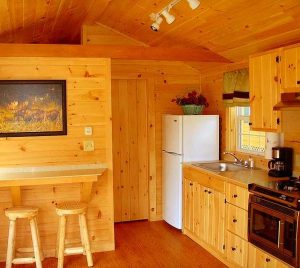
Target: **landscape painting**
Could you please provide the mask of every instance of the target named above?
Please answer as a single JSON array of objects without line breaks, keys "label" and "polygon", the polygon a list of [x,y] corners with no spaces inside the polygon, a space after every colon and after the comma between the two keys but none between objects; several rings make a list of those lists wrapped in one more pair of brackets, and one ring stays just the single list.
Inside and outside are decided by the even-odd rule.
[{"label": "landscape painting", "polygon": [[0,80],[0,137],[33,136],[60,135],[67,135],[66,109],[66,80]]}]

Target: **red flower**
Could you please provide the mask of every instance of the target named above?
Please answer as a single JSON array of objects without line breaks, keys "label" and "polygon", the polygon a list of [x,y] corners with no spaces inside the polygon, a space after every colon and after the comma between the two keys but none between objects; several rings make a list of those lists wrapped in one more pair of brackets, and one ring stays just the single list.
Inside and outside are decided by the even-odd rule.
[{"label": "red flower", "polygon": [[176,102],[176,104],[181,105],[204,105],[206,108],[209,105],[205,97],[199,93],[199,95],[196,94],[198,93],[194,90],[187,94],[187,97],[176,97],[176,99],[172,99],[172,102]]}]

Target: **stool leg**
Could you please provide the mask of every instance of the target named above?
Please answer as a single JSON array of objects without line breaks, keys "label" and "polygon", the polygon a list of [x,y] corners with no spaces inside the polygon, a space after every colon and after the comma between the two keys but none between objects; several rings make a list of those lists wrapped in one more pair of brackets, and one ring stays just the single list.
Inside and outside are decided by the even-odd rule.
[{"label": "stool leg", "polygon": [[85,238],[83,233],[83,229],[82,222],[79,217],[80,234],[82,247],[83,247],[83,255],[86,255],[85,248]]},{"label": "stool leg", "polygon": [[40,239],[39,228],[38,230],[37,220],[38,219],[34,218],[34,222],[36,227],[37,234],[38,244],[40,252],[40,257],[42,262],[44,259],[44,257],[41,245]]},{"label": "stool leg", "polygon": [[58,240],[58,266],[56,267],[60,268],[63,268],[64,258],[64,251],[65,235],[66,217],[64,216],[60,216],[59,219],[59,223]]},{"label": "stool leg", "polygon": [[12,262],[14,257],[15,251],[15,244],[16,226],[16,220],[11,220],[10,218],[9,223],[9,231],[8,240],[7,253],[6,264],[6,268],[8,268],[12,267]]},{"label": "stool leg", "polygon": [[83,235],[84,241],[84,247],[86,254],[88,266],[91,267],[93,266],[93,261],[90,246],[88,234],[87,227],[86,218],[85,214],[80,214],[79,217],[80,225],[81,231]]},{"label": "stool leg", "polygon": [[33,245],[35,258],[36,266],[38,268],[42,268],[42,264],[41,260],[39,244],[38,239],[38,235],[36,227],[35,219],[33,218],[31,218],[30,221],[31,232]]}]

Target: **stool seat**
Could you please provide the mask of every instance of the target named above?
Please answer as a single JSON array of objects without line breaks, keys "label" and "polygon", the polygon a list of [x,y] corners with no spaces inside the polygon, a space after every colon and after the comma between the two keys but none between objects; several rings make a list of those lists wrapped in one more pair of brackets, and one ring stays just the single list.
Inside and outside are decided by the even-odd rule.
[{"label": "stool seat", "polygon": [[13,207],[5,209],[5,214],[8,218],[13,220],[18,219],[22,219],[36,217],[38,213],[38,208],[29,207],[21,206],[20,207],[16,206],[17,207]]},{"label": "stool seat", "polygon": [[85,213],[87,209],[87,204],[82,202],[74,202],[70,201],[72,202],[64,202],[57,204],[56,209],[56,211],[59,216],[68,215],[75,215]]}]

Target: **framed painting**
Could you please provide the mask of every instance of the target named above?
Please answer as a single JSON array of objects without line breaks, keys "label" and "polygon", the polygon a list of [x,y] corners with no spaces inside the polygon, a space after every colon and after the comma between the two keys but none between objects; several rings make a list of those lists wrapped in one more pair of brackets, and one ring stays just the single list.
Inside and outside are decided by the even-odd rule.
[{"label": "framed painting", "polygon": [[0,80],[0,137],[42,136],[67,135],[66,97],[66,80]]}]

